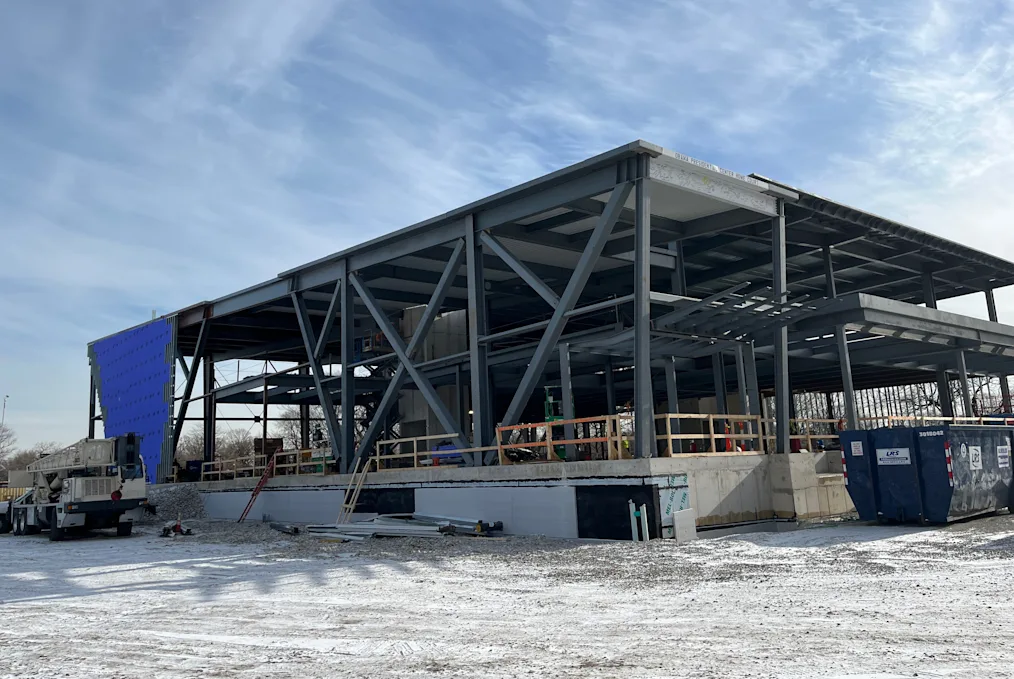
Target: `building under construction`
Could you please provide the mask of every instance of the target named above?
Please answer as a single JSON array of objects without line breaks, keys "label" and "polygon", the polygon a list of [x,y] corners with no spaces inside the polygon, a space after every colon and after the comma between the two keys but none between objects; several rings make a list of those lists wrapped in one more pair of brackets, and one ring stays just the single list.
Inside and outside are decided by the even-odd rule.
[{"label": "building under construction", "polygon": [[[1014,283],[1014,263],[762,177],[741,175],[640,140],[468,205],[288,271],[268,281],[96,341],[88,348],[92,367],[92,425],[101,418],[107,436],[138,431],[153,483],[170,481],[177,442],[187,419],[203,419],[205,449],[202,488],[212,514],[237,515],[267,462],[263,454],[244,468],[215,459],[216,412],[224,404],[299,405],[301,450],[280,452],[260,512],[288,520],[325,520],[339,505],[328,492],[340,492],[353,468],[371,464],[363,511],[416,508],[504,521],[509,531],[605,537],[622,530],[628,498],[647,505],[656,532],[671,504],[693,507],[701,527],[825,515],[846,510],[836,432],[895,417],[975,417],[1011,410],[1007,374],[1014,371],[1014,327],[998,324],[992,290]],[[256,359],[275,369],[228,384],[215,379],[215,362]],[[938,300],[982,292],[990,321],[937,310]],[[315,450],[310,407],[319,405],[325,450]],[[973,393],[970,382],[997,386],[994,401]]]}]

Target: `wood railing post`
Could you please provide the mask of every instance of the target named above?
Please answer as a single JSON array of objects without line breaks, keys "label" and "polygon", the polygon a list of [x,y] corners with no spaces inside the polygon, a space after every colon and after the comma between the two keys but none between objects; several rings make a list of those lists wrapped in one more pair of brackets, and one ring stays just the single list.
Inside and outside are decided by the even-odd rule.
[{"label": "wood railing post", "polygon": [[665,417],[666,425],[665,429],[666,435],[666,448],[668,457],[672,457],[674,453],[673,450],[672,427],[671,428],[672,420],[670,414],[666,413]]},{"label": "wood railing post", "polygon": [[717,449],[715,432],[714,421],[714,416],[710,413],[707,419],[709,430],[710,452],[718,452]]}]

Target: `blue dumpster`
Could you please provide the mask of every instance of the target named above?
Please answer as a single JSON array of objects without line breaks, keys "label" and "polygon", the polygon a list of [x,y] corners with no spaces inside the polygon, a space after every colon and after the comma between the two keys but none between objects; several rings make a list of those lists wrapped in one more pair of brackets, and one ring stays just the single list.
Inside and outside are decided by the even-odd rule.
[{"label": "blue dumpster", "polygon": [[840,431],[840,439],[845,485],[861,520],[873,521],[878,519],[877,509],[878,505],[877,496],[876,468],[872,460],[874,455],[870,430]]},{"label": "blue dumpster", "polygon": [[878,428],[871,432],[873,455],[872,463],[876,468],[878,519],[893,522],[924,521],[924,510],[919,471],[918,454],[913,427]]},{"label": "blue dumpster", "polygon": [[924,520],[930,523],[944,523],[998,510],[1009,505],[1012,483],[1011,443],[1014,432],[1010,427],[992,425],[976,426],[946,426],[916,428],[914,435],[918,448],[919,481],[922,488]]}]

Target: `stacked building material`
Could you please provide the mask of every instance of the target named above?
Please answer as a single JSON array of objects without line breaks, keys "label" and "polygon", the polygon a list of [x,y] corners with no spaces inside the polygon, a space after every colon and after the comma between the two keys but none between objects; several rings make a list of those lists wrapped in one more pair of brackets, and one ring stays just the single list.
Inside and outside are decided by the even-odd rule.
[{"label": "stacked building material", "polygon": [[501,521],[491,524],[476,520],[454,517],[429,516],[413,514],[396,514],[394,515],[382,515],[363,522],[308,526],[306,531],[325,537],[340,539],[355,540],[373,537],[444,537],[450,535],[464,535],[481,536],[503,530]]}]

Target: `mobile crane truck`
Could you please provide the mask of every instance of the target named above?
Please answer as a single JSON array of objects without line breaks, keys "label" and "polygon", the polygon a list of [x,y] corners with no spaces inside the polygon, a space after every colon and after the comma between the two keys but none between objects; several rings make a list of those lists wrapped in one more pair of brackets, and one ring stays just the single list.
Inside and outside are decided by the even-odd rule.
[{"label": "mobile crane truck", "polygon": [[51,541],[61,541],[68,531],[115,528],[118,536],[130,536],[133,522],[141,517],[147,502],[147,492],[144,466],[139,451],[139,438],[134,433],[107,439],[84,439],[65,449],[43,457],[29,465],[25,471],[10,471],[9,486],[28,488],[27,492],[5,503],[0,502],[0,533],[13,531],[14,535],[32,535],[47,529]]}]

